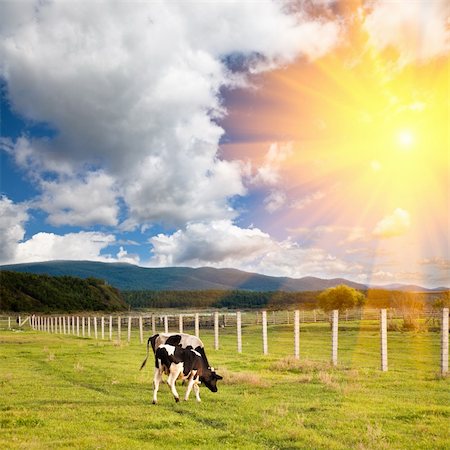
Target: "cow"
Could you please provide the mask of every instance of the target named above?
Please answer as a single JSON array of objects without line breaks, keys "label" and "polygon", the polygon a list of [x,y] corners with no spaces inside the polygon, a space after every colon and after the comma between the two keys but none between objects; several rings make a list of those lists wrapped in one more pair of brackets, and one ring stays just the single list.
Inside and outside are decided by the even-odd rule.
[{"label": "cow", "polygon": [[147,353],[146,357],[141,366],[141,370],[145,365],[149,355],[149,348],[151,343],[154,355],[156,350],[160,345],[167,344],[184,348],[190,346],[200,354],[208,367],[210,366],[207,358],[205,353],[204,346],[203,342],[197,337],[189,334],[181,333],[163,333],[159,334],[156,334],[150,337],[147,342]]},{"label": "cow", "polygon": [[[154,387],[153,398],[153,404],[157,404],[157,394],[163,373],[169,376],[167,381],[176,402],[179,402],[179,397],[175,385],[176,380],[180,377],[188,382],[184,401],[188,400],[190,393],[193,387],[198,402],[201,401],[199,393],[199,384],[203,383],[213,392],[217,392],[217,381],[223,378],[215,372],[214,368],[208,366],[200,353],[191,346],[184,348],[165,343],[157,347],[155,351],[155,370],[153,386]],[[145,359],[141,368],[145,365]]]}]

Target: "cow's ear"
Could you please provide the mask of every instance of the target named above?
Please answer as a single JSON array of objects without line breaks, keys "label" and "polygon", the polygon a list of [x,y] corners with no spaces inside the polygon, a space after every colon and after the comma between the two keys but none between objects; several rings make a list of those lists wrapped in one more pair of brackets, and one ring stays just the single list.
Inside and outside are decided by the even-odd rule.
[{"label": "cow's ear", "polygon": [[223,377],[217,374],[215,374],[215,378],[218,380],[222,380],[223,378]]}]

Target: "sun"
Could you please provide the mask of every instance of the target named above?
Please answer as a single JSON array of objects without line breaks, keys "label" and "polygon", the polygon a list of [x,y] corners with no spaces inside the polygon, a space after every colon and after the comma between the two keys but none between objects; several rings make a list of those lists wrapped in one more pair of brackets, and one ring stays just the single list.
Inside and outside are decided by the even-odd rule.
[{"label": "sun", "polygon": [[413,146],[415,142],[415,136],[413,132],[411,130],[407,129],[403,129],[399,131],[398,130],[396,137],[397,142],[400,148],[404,150],[410,150]]}]

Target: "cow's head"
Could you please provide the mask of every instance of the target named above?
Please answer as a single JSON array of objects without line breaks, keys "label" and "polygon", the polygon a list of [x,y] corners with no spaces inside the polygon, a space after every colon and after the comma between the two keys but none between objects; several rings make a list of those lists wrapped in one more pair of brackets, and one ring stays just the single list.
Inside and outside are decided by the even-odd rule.
[{"label": "cow's head", "polygon": [[208,367],[208,369],[204,372],[202,376],[200,376],[200,381],[205,384],[206,387],[213,392],[217,392],[217,381],[223,379],[223,377],[219,375],[215,372],[214,368]]}]

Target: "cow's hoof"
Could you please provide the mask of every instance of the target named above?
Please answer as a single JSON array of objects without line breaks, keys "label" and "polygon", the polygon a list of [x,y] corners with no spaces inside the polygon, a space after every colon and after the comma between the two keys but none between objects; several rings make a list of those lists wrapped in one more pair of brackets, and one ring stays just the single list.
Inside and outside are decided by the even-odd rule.
[{"label": "cow's hoof", "polygon": [[175,397],[175,401],[178,403],[180,401],[178,397]]},{"label": "cow's hoof", "polygon": [[153,400],[152,404],[155,405],[157,404],[157,401]]}]

